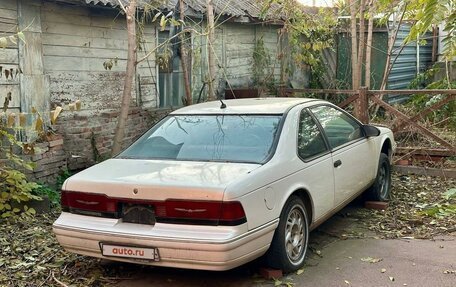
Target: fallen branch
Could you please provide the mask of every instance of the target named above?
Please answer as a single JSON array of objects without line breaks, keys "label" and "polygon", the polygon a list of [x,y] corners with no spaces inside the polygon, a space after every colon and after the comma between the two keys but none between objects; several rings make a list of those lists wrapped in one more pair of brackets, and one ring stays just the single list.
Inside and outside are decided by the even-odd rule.
[{"label": "fallen branch", "polygon": [[53,280],[57,282],[60,286],[65,287],[69,287],[69,286],[60,281],[55,277],[54,272],[52,272],[52,276]]}]

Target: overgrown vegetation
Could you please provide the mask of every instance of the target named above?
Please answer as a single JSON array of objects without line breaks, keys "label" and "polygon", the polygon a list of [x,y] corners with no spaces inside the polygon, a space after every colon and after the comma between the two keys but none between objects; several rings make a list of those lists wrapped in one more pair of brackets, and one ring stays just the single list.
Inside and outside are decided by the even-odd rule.
[{"label": "overgrown vegetation", "polygon": [[[445,77],[438,79],[436,76],[439,72],[443,72],[438,66],[434,65],[434,66],[422,73],[421,73],[410,83],[409,88],[414,89],[456,89],[456,81],[451,81]],[[425,120],[429,120],[434,124],[444,125],[456,132],[456,101],[451,101],[442,107],[427,115]],[[432,96],[419,94],[421,95],[413,95],[408,102],[408,106],[412,108],[416,112],[423,110],[425,108],[430,106],[436,102],[441,100],[447,95],[436,95]]]},{"label": "overgrown vegetation", "polygon": [[33,182],[28,181],[23,171],[24,170],[33,170],[33,166],[28,162],[23,160],[17,153],[22,151],[23,145],[16,139],[14,135],[10,133],[1,119],[0,120],[0,204],[0,215],[2,218],[11,216],[24,211],[28,214],[34,214],[35,210],[24,205],[23,210],[19,207],[14,207],[19,204],[34,199],[40,200],[39,196],[35,195],[32,191],[40,186]]},{"label": "overgrown vegetation", "polygon": [[393,185],[392,196],[387,210],[383,211],[370,210],[362,209],[359,211],[362,216],[363,222],[370,230],[374,231],[383,238],[394,238],[411,237],[415,238],[428,239],[441,234],[447,234],[456,231],[456,180],[452,179],[445,179],[433,177],[408,175],[399,175],[395,174],[392,181]]},{"label": "overgrown vegetation", "polygon": [[[305,11],[304,7],[299,7],[295,0],[260,0],[262,10],[261,17],[265,18],[271,9],[276,9],[274,14],[283,21],[283,27],[280,31],[280,38],[286,40],[290,49],[290,59],[294,66],[301,68],[309,67],[312,74],[313,86],[317,86],[323,72],[322,53],[324,49],[331,49],[334,43],[334,36],[336,32],[337,18],[334,10],[330,9],[320,9],[317,11]],[[287,74],[291,73],[290,67],[285,67],[283,73]],[[279,58],[289,56],[282,53]]]},{"label": "overgrown vegetation", "polygon": [[274,90],[274,70],[271,64],[271,56],[265,46],[263,36],[260,36],[255,42],[254,46],[253,55],[252,71],[253,79],[253,84],[255,88],[259,89],[261,94],[265,86],[269,89]]},{"label": "overgrown vegetation", "polygon": [[[106,265],[99,259],[72,254],[63,250],[52,233],[52,224],[60,213],[60,208],[55,208],[52,213],[25,218],[13,217],[0,220],[0,286],[62,286],[58,281],[69,286],[104,286],[129,278],[145,267],[123,263]],[[456,181],[452,179],[446,179],[422,176],[408,176],[394,174],[392,196],[387,211],[378,211],[359,208],[355,214],[349,215],[359,218],[359,223],[374,232],[374,236],[384,238],[432,238],[437,235],[446,234],[456,231]],[[357,228],[351,234],[349,229],[342,237],[365,237]]]}]

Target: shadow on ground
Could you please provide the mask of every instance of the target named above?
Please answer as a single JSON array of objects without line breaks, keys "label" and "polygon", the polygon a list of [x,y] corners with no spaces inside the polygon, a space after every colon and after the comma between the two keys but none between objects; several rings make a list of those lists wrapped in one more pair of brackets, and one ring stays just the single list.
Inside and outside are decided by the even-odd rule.
[{"label": "shadow on ground", "polygon": [[[134,274],[131,279],[121,281],[115,286],[134,286],[138,287],[145,286],[215,286],[219,287],[228,286],[273,286],[277,281],[264,279],[258,275],[258,271],[263,265],[261,259],[250,263],[232,270],[223,272],[216,272],[193,270],[166,268],[161,268],[121,263],[107,262],[105,267],[117,269],[122,267],[126,272]],[[284,285],[293,283],[297,286],[306,286],[299,283],[298,278],[318,266],[325,256],[325,248],[335,242],[355,237],[363,233],[363,238],[370,232],[359,223],[360,219],[353,215],[362,207],[363,201],[360,199],[355,201],[327,221],[315,230],[310,233],[310,240],[309,249],[304,270],[300,275],[292,274],[284,277],[280,279]]]}]

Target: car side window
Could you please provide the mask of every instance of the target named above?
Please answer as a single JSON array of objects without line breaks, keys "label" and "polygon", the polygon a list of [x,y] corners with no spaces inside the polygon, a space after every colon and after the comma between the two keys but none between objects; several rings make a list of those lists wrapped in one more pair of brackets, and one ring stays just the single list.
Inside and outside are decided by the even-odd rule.
[{"label": "car side window", "polygon": [[327,148],[325,143],[324,138],[319,129],[316,123],[310,114],[306,110],[302,110],[299,121],[298,140],[298,153],[301,159],[307,159],[314,156],[327,151]]},{"label": "car side window", "polygon": [[343,112],[335,108],[328,106],[319,106],[317,107],[311,108],[312,114],[313,113],[321,125],[328,139],[331,148],[335,148],[349,142],[363,137],[363,133],[361,127],[361,125],[354,120]]}]

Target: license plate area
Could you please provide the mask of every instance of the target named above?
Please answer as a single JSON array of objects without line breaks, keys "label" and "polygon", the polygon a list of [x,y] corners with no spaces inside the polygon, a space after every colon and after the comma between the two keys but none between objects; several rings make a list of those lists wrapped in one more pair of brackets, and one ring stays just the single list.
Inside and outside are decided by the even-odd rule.
[{"label": "license plate area", "polygon": [[157,262],[161,260],[160,259],[158,248],[150,247],[133,246],[113,244],[109,243],[100,243],[100,247],[102,255],[108,257],[131,258]]},{"label": "license plate area", "polygon": [[122,206],[122,212],[121,217],[123,222],[128,223],[155,225],[156,220],[155,217],[155,211],[153,206],[149,205],[142,205],[138,204],[124,203]]}]

